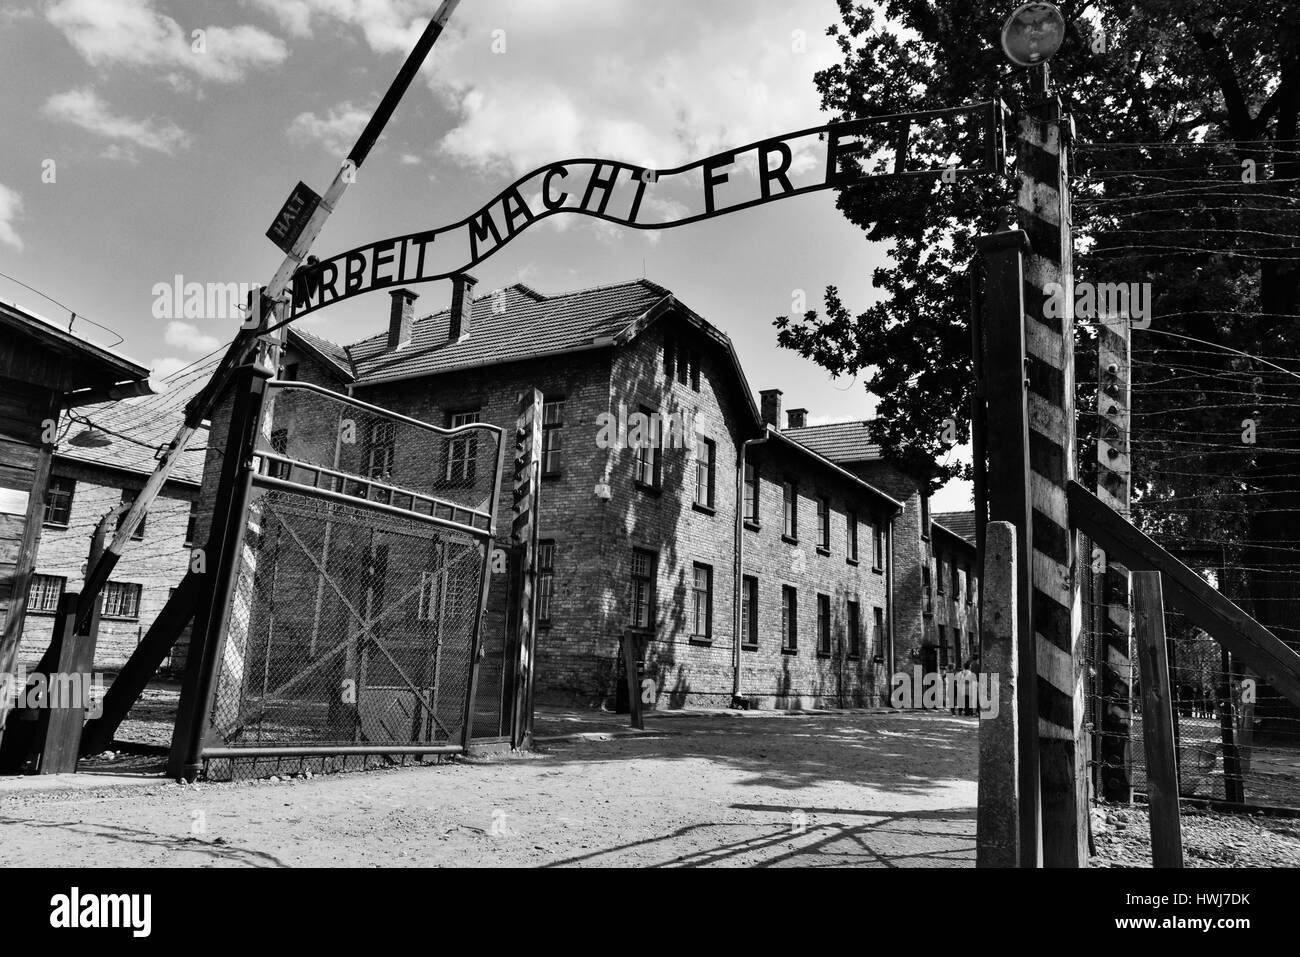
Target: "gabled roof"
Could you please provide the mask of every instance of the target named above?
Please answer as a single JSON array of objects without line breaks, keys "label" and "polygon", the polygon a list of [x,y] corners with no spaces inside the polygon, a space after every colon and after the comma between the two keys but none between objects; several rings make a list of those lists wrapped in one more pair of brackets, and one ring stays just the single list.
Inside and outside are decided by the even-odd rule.
[{"label": "gabled roof", "polygon": [[[170,383],[171,388],[164,394],[87,406],[62,413],[59,430],[60,439],[55,452],[55,458],[147,475],[153,473],[157,465],[155,454],[159,447],[172,441],[181,424],[184,405],[203,388],[212,372],[213,364],[209,363],[182,374]],[[196,484],[201,483],[209,428],[200,425],[173,467],[168,480]],[[82,432],[86,427],[82,419],[109,433],[112,444],[102,448],[83,448],[70,444],[69,440]]]},{"label": "gabled roof", "polygon": [[880,449],[870,438],[866,422],[861,420],[835,423],[783,430],[782,434],[835,463],[850,463],[879,460],[882,456]]},{"label": "gabled roof", "polygon": [[0,301],[0,339],[20,341],[17,337],[27,338],[44,353],[58,357],[75,370],[78,388],[112,385],[128,381],[141,381],[148,378],[150,372],[147,368],[77,336],[54,325],[38,315],[12,303]]},{"label": "gabled roof", "polygon": [[315,335],[290,326],[289,331],[289,340],[315,356],[346,380],[351,382],[355,377],[351,361],[344,347]]},{"label": "gabled roof", "polygon": [[932,522],[939,525],[972,544],[976,544],[976,528],[975,511],[935,513],[932,516]]},{"label": "gabled roof", "polygon": [[547,297],[520,283],[477,298],[471,303],[471,334],[462,341],[449,341],[450,309],[414,321],[411,342],[397,351],[386,351],[386,332],[345,347],[357,384],[372,384],[565,353],[609,345],[663,301],[673,299],[667,289],[642,279]]},{"label": "gabled roof", "polygon": [[904,504],[871,484],[847,471],[837,464],[806,446],[790,438],[789,434],[768,426],[765,435],[766,440],[775,439],[818,463],[821,467],[830,470],[890,504],[894,511],[901,512],[904,508]]}]

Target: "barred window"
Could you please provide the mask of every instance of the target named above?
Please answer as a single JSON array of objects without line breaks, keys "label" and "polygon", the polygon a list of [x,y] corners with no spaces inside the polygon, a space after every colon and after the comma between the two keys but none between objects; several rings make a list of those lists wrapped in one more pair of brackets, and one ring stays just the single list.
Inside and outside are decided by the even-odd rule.
[{"label": "barred window", "polygon": [[551,620],[551,612],[554,578],[554,566],[555,544],[553,540],[541,540],[538,544],[537,615],[539,624],[549,624]]},{"label": "barred window", "polygon": [[704,438],[698,438],[696,451],[695,504],[706,507],[714,507],[715,447],[715,443],[711,440]]},{"label": "barred window", "polygon": [[66,577],[36,574],[31,577],[28,594],[27,607],[28,612],[57,612],[59,601],[63,593],[66,582]]},{"label": "barred window", "polygon": [[565,410],[565,400],[561,397],[545,400],[543,406],[542,456],[542,474],[547,475],[558,475],[562,471],[564,444],[563,422]]},{"label": "barred window", "polygon": [[692,607],[693,637],[706,639],[711,637],[712,605],[712,581],[713,571],[711,566],[695,562],[693,571]]},{"label": "barred window", "polygon": [[[478,442],[477,434],[472,433],[466,436],[454,439],[449,442],[445,477],[447,481],[464,482],[471,482],[475,479]],[[480,410],[458,412],[450,414],[448,420],[448,428],[455,428],[480,422]]]},{"label": "barred window", "polygon": [[108,581],[102,594],[101,614],[106,617],[138,619],[141,590],[142,586],[137,583],[127,583]]},{"label": "barred window", "polygon": [[783,651],[793,652],[797,651],[797,590],[791,586],[782,586],[782,605],[781,646]]},{"label": "barred window", "polygon": [[830,611],[830,596],[823,594],[817,594],[818,631],[818,645],[817,650],[819,655],[826,656],[831,655],[832,649]]},{"label": "barred window", "polygon": [[656,559],[656,553],[643,549],[633,549],[631,572],[631,626],[639,628],[652,628],[655,621],[655,604],[654,582]]},{"label": "barred window", "polygon": [[758,647],[758,581],[756,577],[750,576],[743,576],[742,580],[741,631],[742,641],[746,646]]},{"label": "barred window", "polygon": [[43,524],[66,527],[69,523],[76,482],[70,478],[53,476],[48,481],[44,502]]},{"label": "barred window", "polygon": [[849,600],[846,604],[847,632],[848,646],[847,653],[850,657],[857,658],[861,656],[861,636],[860,607],[858,602]]}]

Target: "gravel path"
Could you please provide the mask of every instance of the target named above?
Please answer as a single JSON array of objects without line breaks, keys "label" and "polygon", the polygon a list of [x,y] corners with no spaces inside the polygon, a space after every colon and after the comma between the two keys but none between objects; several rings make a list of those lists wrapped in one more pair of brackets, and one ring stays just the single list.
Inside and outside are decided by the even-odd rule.
[{"label": "gravel path", "polygon": [[[1260,813],[1244,814],[1211,811],[1184,805],[1179,811],[1185,867],[1300,867],[1300,819],[1266,816]],[[1145,805],[1124,806],[1101,804],[1093,809],[1093,826],[1098,856],[1092,859],[1092,867],[1152,867],[1149,814]]]}]

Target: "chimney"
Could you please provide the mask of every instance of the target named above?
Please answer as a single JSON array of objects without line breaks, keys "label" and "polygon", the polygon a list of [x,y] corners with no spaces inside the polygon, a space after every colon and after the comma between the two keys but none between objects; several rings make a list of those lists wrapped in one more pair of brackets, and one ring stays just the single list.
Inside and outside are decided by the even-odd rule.
[{"label": "chimney", "polygon": [[787,412],[788,426],[789,429],[803,429],[806,425],[807,409],[800,408],[798,409],[791,409]]},{"label": "chimney", "polygon": [[760,390],[760,406],[761,418],[763,423],[776,429],[780,429],[781,400],[782,392],[778,389]]},{"label": "chimney", "polygon": [[449,323],[449,341],[462,341],[469,337],[471,330],[472,288],[479,281],[465,272],[452,277],[453,284]]},{"label": "chimney", "polygon": [[413,332],[413,303],[419,295],[405,288],[390,291],[391,300],[390,317],[387,341],[387,350],[391,351],[405,347],[411,340]]}]

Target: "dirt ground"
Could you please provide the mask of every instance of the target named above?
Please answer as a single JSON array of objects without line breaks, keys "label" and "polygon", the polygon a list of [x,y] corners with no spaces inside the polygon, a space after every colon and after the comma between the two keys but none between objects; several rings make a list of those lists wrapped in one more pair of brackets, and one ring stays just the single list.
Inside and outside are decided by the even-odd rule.
[{"label": "dirt ground", "polygon": [[427,766],[219,784],[177,785],[140,769],[114,773],[109,763],[75,781],[33,778],[0,780],[0,864],[155,866],[703,866],[974,866],[976,720],[945,715],[845,713],[795,716],[734,712],[729,715],[650,716],[645,734],[629,735],[623,718],[550,712],[539,717],[537,752]]}]

